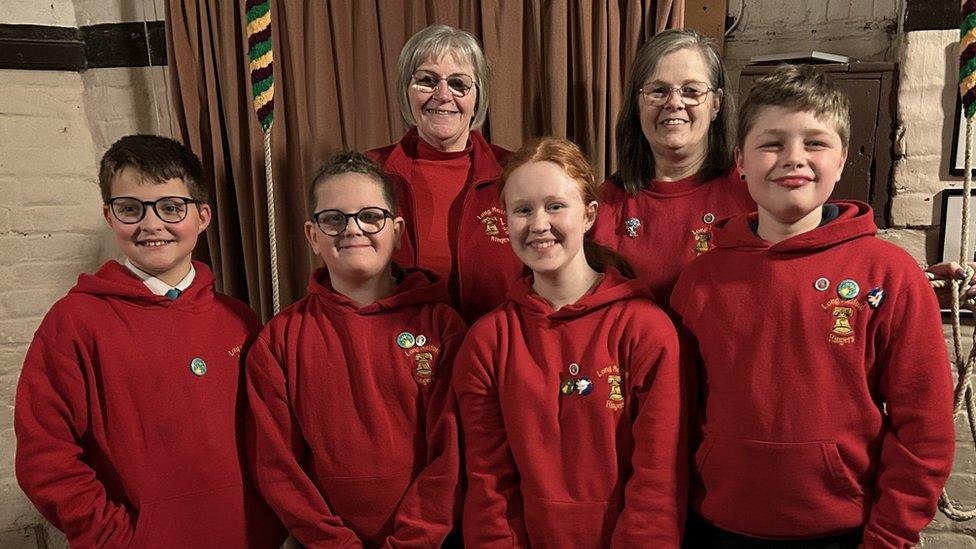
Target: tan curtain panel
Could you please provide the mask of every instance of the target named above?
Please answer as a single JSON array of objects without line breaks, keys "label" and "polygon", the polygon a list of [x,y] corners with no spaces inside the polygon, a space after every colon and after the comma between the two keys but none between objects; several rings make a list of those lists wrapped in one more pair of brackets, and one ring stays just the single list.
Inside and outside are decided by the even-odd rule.
[{"label": "tan curtain panel", "polygon": [[[280,288],[282,308],[303,296],[313,260],[303,235],[305,189],[313,172],[331,154],[344,148],[364,150],[396,142],[405,131],[394,90],[397,56],[406,39],[431,23],[444,23],[466,30],[480,40],[493,71],[489,113],[483,132],[494,143],[516,150],[526,138],[548,134],[567,136],[580,144],[602,176],[612,172],[614,121],[631,61],[642,42],[657,31],[682,26],[683,0],[475,1],[324,1],[272,0],[275,84],[275,120],[272,133]],[[251,106],[243,1],[169,0],[166,23],[174,134],[200,155],[213,187],[214,221],[197,255],[212,264],[221,291],[246,300],[267,319],[272,311],[262,131]]]}]

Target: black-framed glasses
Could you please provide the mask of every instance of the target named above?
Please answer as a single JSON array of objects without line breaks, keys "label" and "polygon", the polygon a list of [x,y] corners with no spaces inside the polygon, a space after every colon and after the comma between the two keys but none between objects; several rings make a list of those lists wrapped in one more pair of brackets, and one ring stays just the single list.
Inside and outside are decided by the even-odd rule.
[{"label": "black-framed glasses", "polygon": [[115,218],[123,224],[135,224],[140,222],[145,216],[148,208],[152,208],[158,218],[167,223],[179,223],[185,219],[190,204],[204,204],[205,202],[186,197],[172,196],[162,197],[154,201],[142,201],[133,197],[122,196],[110,198],[107,203]]},{"label": "black-framed glasses", "polygon": [[393,218],[393,214],[388,210],[377,207],[365,207],[356,212],[347,213],[334,209],[327,209],[316,212],[312,215],[312,220],[321,232],[329,236],[339,236],[345,231],[350,218],[355,219],[358,226],[364,234],[374,234],[382,231],[388,218]]},{"label": "black-framed glasses", "polygon": [[438,74],[431,71],[423,70],[417,70],[411,77],[416,87],[421,91],[425,93],[430,93],[434,92],[441,81],[446,81],[451,93],[456,97],[462,97],[468,94],[476,84],[473,78],[466,74],[453,74],[443,77]]},{"label": "black-framed glasses", "polygon": [[655,86],[640,88],[640,92],[650,106],[662,106],[668,102],[673,92],[677,93],[682,102],[685,106],[696,106],[703,103],[708,93],[718,91],[704,82],[689,82],[677,87],[665,86]]}]

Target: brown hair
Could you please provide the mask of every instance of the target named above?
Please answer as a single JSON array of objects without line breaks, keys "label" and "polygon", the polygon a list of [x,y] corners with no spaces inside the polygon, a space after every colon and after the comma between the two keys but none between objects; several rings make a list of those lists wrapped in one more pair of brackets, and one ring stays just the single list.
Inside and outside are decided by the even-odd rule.
[{"label": "brown hair", "polygon": [[[654,157],[641,126],[639,103],[640,89],[655,70],[662,58],[671,53],[684,49],[691,49],[700,53],[708,69],[709,86],[717,90],[724,90],[728,78],[721,59],[712,41],[691,30],[667,30],[652,37],[637,52],[630,77],[624,90],[623,103],[616,120],[617,172],[614,177],[629,193],[636,194],[645,188],[655,175]],[[723,93],[718,115],[709,127],[707,154],[700,171],[702,178],[706,180],[722,176],[734,166],[734,154],[735,104],[731,93]]]},{"label": "brown hair", "polygon": [[844,147],[848,147],[850,135],[850,102],[846,95],[831,81],[823,74],[808,66],[802,66],[783,64],[767,75],[757,79],[744,100],[738,123],[738,143],[740,147],[757,119],[761,110],[767,107],[780,107],[796,112],[812,112],[819,120],[833,123]]},{"label": "brown hair", "polygon": [[318,169],[309,186],[306,195],[308,215],[310,218],[314,214],[318,199],[316,195],[317,190],[329,179],[337,175],[348,173],[355,173],[367,176],[375,181],[381,188],[383,196],[392,215],[397,216],[397,205],[393,186],[375,163],[357,151],[342,151],[329,158],[327,162]]},{"label": "brown hair", "polygon": [[[505,209],[504,194],[504,187],[512,172],[522,166],[531,162],[551,162],[560,167],[569,177],[578,182],[583,205],[599,200],[599,192],[600,184],[596,178],[591,164],[578,146],[570,140],[559,137],[550,136],[536,139],[524,144],[507,162],[503,172],[500,191],[502,208]],[[583,249],[586,260],[590,267],[601,272],[608,266],[614,268],[627,278],[635,278],[634,270],[626,259],[611,249],[595,242],[588,232],[583,238]]]},{"label": "brown hair", "polygon": [[129,166],[138,170],[147,182],[161,184],[171,179],[181,179],[185,184],[192,199],[206,202],[209,194],[204,186],[203,169],[199,159],[190,149],[181,143],[170,138],[154,135],[129,135],[118,140],[105,152],[101,159],[99,173],[99,186],[103,201],[107,203],[111,197],[111,185],[117,174]]}]

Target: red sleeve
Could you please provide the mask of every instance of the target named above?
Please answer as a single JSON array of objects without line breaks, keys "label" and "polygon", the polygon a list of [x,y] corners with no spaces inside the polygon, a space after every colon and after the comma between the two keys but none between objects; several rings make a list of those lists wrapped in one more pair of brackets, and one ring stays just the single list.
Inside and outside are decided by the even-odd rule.
[{"label": "red sleeve", "polygon": [[903,290],[889,293],[879,309],[887,308],[890,326],[875,366],[879,371],[879,396],[886,403],[888,419],[881,450],[881,462],[876,482],[876,497],[864,533],[864,548],[910,548],[919,542],[919,533],[933,518],[940,493],[950,473],[955,443],[952,408],[952,381],[936,298],[920,270]]},{"label": "red sleeve", "polygon": [[471,332],[465,340],[455,362],[453,383],[461,417],[468,485],[463,507],[463,532],[465,545],[472,547],[528,547],[528,539],[524,523],[522,499],[520,494],[518,473],[511,451],[501,411],[497,389],[493,374],[491,346],[477,343]]},{"label": "red sleeve", "polygon": [[[45,337],[43,325],[38,331],[28,351],[18,384],[15,409],[16,455],[16,475],[21,488],[43,516],[65,534],[71,547],[127,547],[133,538],[136,518],[122,504],[111,500],[103,484],[85,459],[84,439],[89,431],[89,413],[86,396],[87,380],[82,371],[83,358],[79,358],[76,351],[58,350],[53,338]],[[70,334],[60,333],[58,339],[62,341],[70,338]]]},{"label": "red sleeve", "polygon": [[292,535],[305,546],[312,548],[362,547],[362,543],[353,531],[345,527],[340,518],[332,513],[321,494],[301,466],[306,452],[306,443],[291,408],[284,367],[272,352],[263,334],[252,345],[247,356],[245,372],[248,406],[246,417],[247,451],[254,482],[269,505]]},{"label": "red sleeve", "polygon": [[631,378],[629,384],[631,395],[637,405],[633,429],[634,446],[632,456],[633,475],[625,487],[625,506],[617,522],[612,541],[612,547],[638,547],[653,539],[657,547],[680,547],[687,503],[688,477],[687,396],[681,371],[678,338],[674,328],[663,312],[658,311],[658,316],[644,316],[656,320],[645,325],[642,333],[634,334],[634,349],[630,357]]},{"label": "red sleeve", "polygon": [[460,453],[456,399],[451,390],[451,376],[454,359],[465,332],[464,322],[454,313],[442,339],[444,343],[440,358],[439,370],[430,390],[426,403],[427,465],[413,481],[401,501],[394,520],[394,533],[383,542],[385,547],[414,547],[421,546],[440,547],[454,525],[460,498]]}]

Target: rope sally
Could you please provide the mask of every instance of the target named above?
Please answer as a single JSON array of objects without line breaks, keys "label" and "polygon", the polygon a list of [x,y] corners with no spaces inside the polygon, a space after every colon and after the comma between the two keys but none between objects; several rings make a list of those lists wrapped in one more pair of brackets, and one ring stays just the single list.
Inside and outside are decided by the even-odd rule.
[{"label": "rope sally", "polygon": [[[966,266],[966,281],[973,277],[973,270],[969,266],[971,253],[969,248],[970,198],[972,186],[973,150],[973,117],[976,112],[976,0],[962,0],[961,10],[962,22],[960,28],[960,61],[959,90],[966,118],[965,170],[963,191],[960,264]],[[960,324],[960,292],[966,290],[960,279],[953,279],[951,283],[951,309],[954,353],[954,363],[958,377],[954,395],[954,416],[962,412],[967,414],[971,434],[976,442],[976,399],[974,395],[972,379],[974,366],[976,362],[976,332],[973,337],[973,345],[967,358],[963,359],[962,340]],[[939,501],[939,508],[949,518],[956,521],[965,521],[976,518],[976,509],[963,509],[949,497],[944,488]],[[969,308],[974,309],[972,299],[965,303]],[[940,281],[933,286],[945,286],[944,282]]]},{"label": "rope sally", "polygon": [[245,6],[249,67],[253,105],[259,123],[263,131],[266,183],[273,309],[274,313],[279,312],[280,302],[277,251],[273,176],[271,146],[271,133],[274,117],[274,83],[272,34],[270,0],[247,0]]}]

